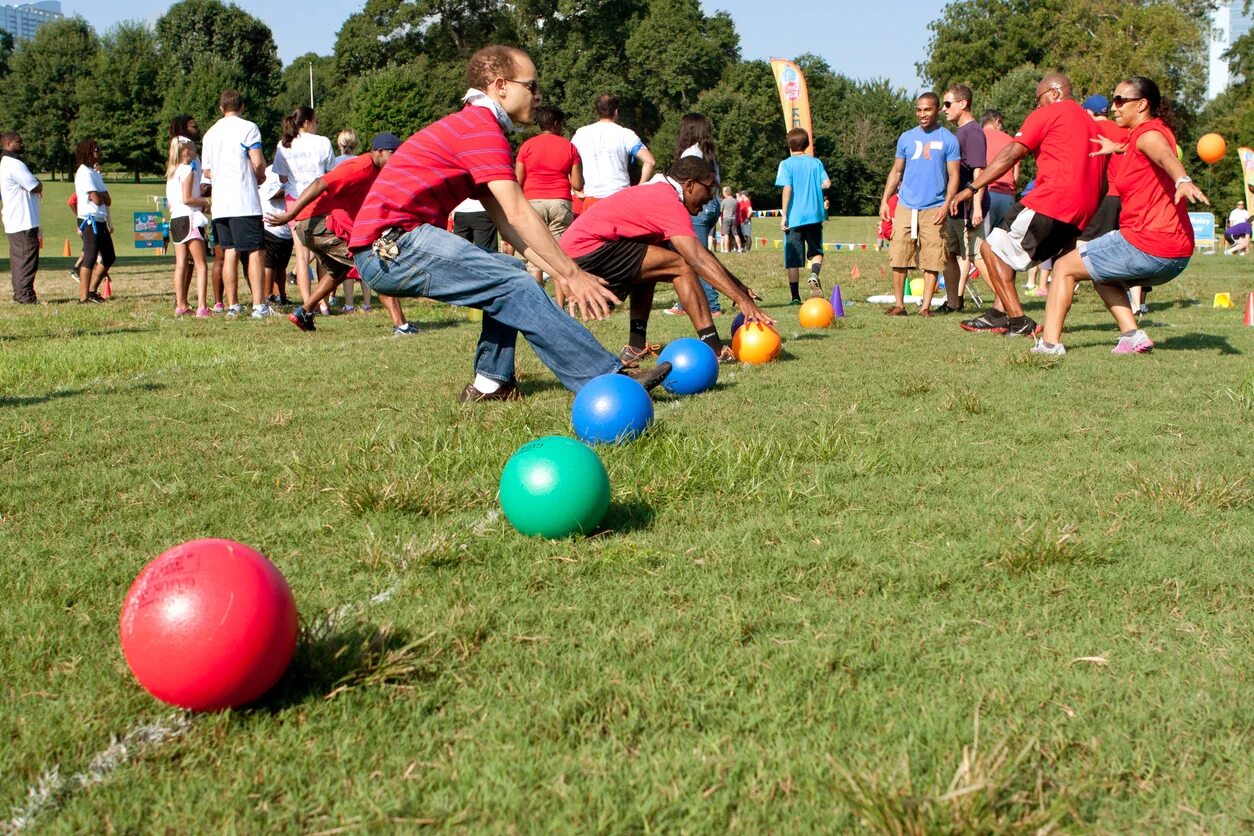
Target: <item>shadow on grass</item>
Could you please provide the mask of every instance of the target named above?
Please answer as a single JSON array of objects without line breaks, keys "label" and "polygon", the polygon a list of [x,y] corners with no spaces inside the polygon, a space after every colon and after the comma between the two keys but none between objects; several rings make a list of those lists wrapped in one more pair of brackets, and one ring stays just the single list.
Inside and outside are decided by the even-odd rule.
[{"label": "shadow on grass", "polygon": [[149,383],[122,388],[91,389],[86,387],[74,389],[59,390],[40,395],[22,396],[0,396],[0,407],[14,407],[35,405],[86,394],[100,395],[115,394],[122,392],[150,392],[163,390],[167,387],[163,384]]},{"label": "shadow on grass", "polygon": [[610,507],[602,524],[600,532],[596,536],[606,536],[610,534],[622,534],[648,530],[656,516],[654,509],[648,504],[638,500],[631,500],[623,502],[613,502]]},{"label": "shadow on grass", "polygon": [[140,328],[127,326],[115,328],[94,328],[84,327],[67,332],[63,331],[21,334],[0,334],[0,343],[27,341],[45,339],[58,339],[91,336],[109,336],[117,334],[148,333],[154,330],[150,328]]},{"label": "shadow on grass", "polygon": [[1223,355],[1239,355],[1243,353],[1231,345],[1227,338],[1210,334],[1193,333],[1175,336],[1171,336],[1155,342],[1155,350],[1164,350],[1168,351],[1181,350],[1212,350]]}]

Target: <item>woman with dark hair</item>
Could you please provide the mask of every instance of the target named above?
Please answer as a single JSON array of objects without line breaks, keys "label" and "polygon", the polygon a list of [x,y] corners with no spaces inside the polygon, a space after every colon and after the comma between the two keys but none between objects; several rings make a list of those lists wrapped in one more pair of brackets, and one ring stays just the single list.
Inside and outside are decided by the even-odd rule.
[{"label": "woman with dark hair", "polygon": [[83,245],[79,281],[80,304],[104,301],[97,289],[116,257],[110,232],[108,208],[111,204],[111,198],[97,167],[101,159],[100,147],[93,138],[86,138],[77,144],[76,158],[79,165],[75,175],[76,214]]},{"label": "woman with dark hair", "polygon": [[[581,157],[573,144],[563,136],[565,114],[554,106],[538,106],[534,118],[540,133],[524,142],[516,155],[515,171],[526,198],[552,232],[555,239],[559,239],[574,220],[572,207],[573,191],[583,190],[584,182]],[[543,285],[543,271],[535,265],[529,265],[529,273]],[[565,302],[558,290],[557,303],[561,306]]]},{"label": "woman with dark hair", "polygon": [[1188,202],[1210,203],[1186,173],[1178,157],[1176,137],[1168,124],[1169,112],[1156,83],[1146,77],[1134,76],[1119,83],[1112,98],[1112,111],[1118,125],[1129,130],[1127,142],[1120,144],[1101,134],[1092,141],[1100,146],[1092,155],[1120,154],[1121,158],[1112,175],[1122,200],[1118,229],[1087,242],[1078,242],[1078,248],[1056,260],[1048,297],[1043,334],[1032,350],[1036,354],[1065,355],[1060,336],[1077,281],[1090,280],[1117,322],[1121,334],[1113,354],[1145,353],[1155,344],[1138,327],[1127,295],[1130,284],[1150,287],[1170,281],[1185,269],[1194,250],[1194,236],[1188,216]]},{"label": "woman with dark hair", "polygon": [[[329,138],[317,134],[318,123],[314,109],[306,106],[299,106],[283,119],[282,137],[274,157],[273,171],[285,186],[286,205],[290,208],[302,192],[319,177],[331,170],[335,163],[335,155]],[[294,250],[296,257],[296,274],[302,300],[307,300],[311,293],[310,269],[311,259],[309,250],[302,241],[294,238]],[[317,273],[322,276],[320,266]]]},{"label": "woman with dark hair", "polygon": [[[692,156],[707,160],[714,170],[716,187],[713,195],[693,219],[694,230],[700,244],[708,249],[710,243],[709,238],[720,217],[719,191],[717,187],[721,178],[712,126],[708,118],[698,113],[688,113],[682,117],[676,141],[675,159]],[[722,315],[718,292],[702,278],[701,285],[705,293],[712,314],[716,317]],[[682,315],[686,312],[678,301],[664,312],[671,315]]]},{"label": "woman with dark hair", "polygon": [[187,114],[182,114],[173,118],[169,131],[169,138],[172,140],[183,137],[199,143],[201,139],[201,132],[194,116]]}]

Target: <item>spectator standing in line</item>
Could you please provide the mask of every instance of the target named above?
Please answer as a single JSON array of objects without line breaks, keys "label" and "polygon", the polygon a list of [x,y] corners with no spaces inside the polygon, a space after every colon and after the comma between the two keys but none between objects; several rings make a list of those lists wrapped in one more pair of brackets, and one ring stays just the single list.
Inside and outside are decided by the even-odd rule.
[{"label": "spectator standing in line", "polygon": [[[988,209],[987,190],[979,189],[969,201],[952,208],[944,229],[946,245],[946,261],[944,269],[946,300],[935,312],[943,314],[961,311],[964,305],[961,293],[963,281],[977,256],[984,217]],[[956,84],[949,88],[942,103],[947,120],[956,124],[955,136],[958,142],[960,154],[958,188],[966,187],[987,165],[987,137],[972,113],[973,92],[968,85]],[[931,310],[926,307],[919,312],[925,316],[931,316]]]},{"label": "spectator standing in line", "polygon": [[[573,191],[583,190],[584,184],[581,158],[575,146],[563,136],[565,114],[557,107],[541,106],[536,108],[535,121],[541,133],[523,142],[516,155],[515,170],[524,195],[558,241],[574,219],[572,207]],[[536,265],[529,265],[530,274],[543,285],[544,272]],[[559,294],[557,302],[560,307],[565,304]]]},{"label": "spectator standing in line", "polygon": [[654,157],[635,132],[618,124],[619,114],[619,101],[613,94],[603,93],[597,98],[596,107],[598,122],[578,128],[571,140],[581,156],[585,185],[583,189],[583,209],[588,208],[598,200],[609,196],[631,184],[630,169],[631,162],[638,159],[642,164],[641,183],[647,182],[652,177],[656,164]]},{"label": "spectator standing in line", "polygon": [[77,199],[77,221],[83,243],[79,283],[79,304],[105,301],[97,290],[105,275],[116,259],[109,223],[108,207],[111,203],[111,198],[98,169],[101,158],[101,151],[94,138],[86,138],[77,145],[76,155],[79,165],[75,175],[75,195]]},{"label": "spectator standing in line", "polygon": [[467,198],[459,203],[454,209],[452,215],[452,233],[487,252],[498,252],[498,233],[495,223],[481,201],[471,198]]},{"label": "spectator standing in line", "polygon": [[[682,117],[676,140],[675,159],[694,157],[707,160],[714,170],[716,189],[721,177],[712,125],[708,118],[702,114],[693,112]],[[721,214],[719,199],[715,191],[692,219],[694,233],[702,247],[709,249],[713,247],[712,236]],[[643,310],[651,309],[654,286],[645,284],[632,290],[632,306],[638,314]],[[721,303],[718,291],[708,282],[701,278],[701,285],[712,316],[721,316]],[[685,315],[685,310],[678,298],[675,304],[663,312],[669,315]],[[646,345],[646,353],[653,352],[661,346]]]},{"label": "spectator standing in line", "polygon": [[[942,230],[949,217],[946,205],[958,189],[960,150],[956,137],[937,122],[940,99],[933,93],[923,93],[916,101],[917,127],[903,133],[898,140],[894,163],[888,175],[880,206],[881,221],[892,220],[892,237],[890,245],[890,262],[893,273],[895,302],[884,314],[891,316],[907,316],[904,300],[906,275],[916,264],[924,274],[925,286],[920,314],[929,316],[938,275],[945,267],[946,253]],[[900,198],[894,214],[890,210],[889,199],[896,192]]]},{"label": "spectator standing in line", "polygon": [[[214,239],[211,223],[206,232],[206,250],[212,252],[213,258],[210,274],[215,303],[210,312],[219,313],[225,311],[224,298],[224,283],[223,276],[225,257],[225,249]],[[202,133],[195,118],[188,114],[181,114],[172,120],[169,131],[170,139],[185,137],[200,145],[202,139]],[[207,199],[211,198],[212,187],[209,178],[204,176],[203,162],[201,162],[200,174],[201,196]],[[192,266],[188,265],[189,280]]]},{"label": "spectator standing in line", "polygon": [[264,182],[259,187],[259,197],[264,210],[263,223],[265,282],[267,289],[267,303],[287,306],[289,302],[286,292],[288,267],[294,248],[294,235],[292,227],[286,224],[272,224],[269,220],[270,216],[284,213],[287,207],[286,198],[286,187],[270,165],[266,167]]},{"label": "spectator standing in line", "polygon": [[43,185],[31,172],[21,156],[24,150],[23,138],[16,133],[6,132],[0,136],[0,199],[3,203],[3,225],[9,245],[12,293],[14,302],[21,304],[36,304],[35,280],[38,269],[41,237],[40,228],[40,200],[43,194]]},{"label": "spectator standing in line", "polygon": [[752,246],[752,204],[747,191],[741,191],[738,195],[738,222],[743,251],[748,252]]},{"label": "spectator standing in line", "polygon": [[[987,268],[979,252],[979,248],[992,230],[1000,227],[1015,201],[1020,166],[1016,164],[987,187],[986,194],[988,199],[975,259],[981,276],[987,276]],[[992,160],[1014,140],[1004,129],[1004,117],[998,110],[990,109],[981,114],[980,121],[986,140],[986,158]],[[971,269],[961,271],[958,295],[961,309],[967,283],[971,277]]]},{"label": "spectator standing in line", "polygon": [[274,315],[265,301],[262,211],[258,186],[264,181],[266,165],[258,126],[242,117],[244,103],[238,91],[226,90],[220,96],[219,107],[222,117],[205,133],[203,159],[204,172],[213,182],[213,230],[216,239],[225,249],[224,280],[228,303],[227,315],[238,315],[242,310],[238,300],[238,266],[243,261],[252,294],[252,317],[259,319]]},{"label": "spectator standing in line", "polygon": [[[274,172],[284,184],[286,203],[290,206],[296,199],[315,179],[331,170],[336,162],[330,139],[317,133],[318,124],[314,108],[299,106],[283,119],[282,136],[275,153],[273,166]],[[302,241],[294,239],[297,281],[303,303],[307,303],[311,292],[310,268],[312,263],[309,251]],[[323,273],[319,265],[317,272],[320,279]]]},{"label": "spectator standing in line", "polygon": [[202,318],[210,316],[206,303],[208,278],[204,234],[209,221],[203,213],[208,203],[201,195],[201,170],[195,142],[183,135],[171,139],[165,172],[166,180],[166,199],[169,216],[170,234],[176,257],[173,280],[175,296],[175,316],[184,316],[191,312],[187,299],[191,274],[195,272],[197,300],[196,316]]},{"label": "spectator standing in line", "polygon": [[800,305],[799,282],[799,269],[809,260],[811,273],[808,282],[812,296],[822,295],[822,287],[819,275],[823,262],[823,224],[827,216],[827,206],[824,193],[832,184],[820,159],[806,154],[806,149],[810,147],[810,136],[804,129],[794,128],[787,133],[786,140],[790,156],[779,164],[775,185],[782,188],[782,208],[781,227],[785,234],[784,255],[792,305]]},{"label": "spectator standing in line", "polygon": [[722,186],[722,197],[720,201],[720,232],[722,239],[720,247],[721,252],[728,253],[734,248],[737,253],[741,249],[733,243],[737,235],[738,224],[737,219],[738,204],[730,186]]}]

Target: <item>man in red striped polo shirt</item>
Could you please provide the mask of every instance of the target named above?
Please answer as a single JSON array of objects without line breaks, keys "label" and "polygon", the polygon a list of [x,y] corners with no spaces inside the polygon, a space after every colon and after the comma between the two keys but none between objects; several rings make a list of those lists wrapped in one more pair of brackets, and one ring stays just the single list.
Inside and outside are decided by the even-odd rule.
[{"label": "man in red striped polo shirt", "polygon": [[[539,100],[535,65],[522,50],[492,45],[477,51],[468,62],[465,107],[416,133],[403,143],[377,178],[356,217],[350,244],[361,279],[377,292],[400,297],[422,296],[484,311],[482,329],[474,360],[475,378],[461,394],[461,401],[512,400],[521,397],[515,385],[514,356],[517,334],[521,331],[541,360],[569,390],[576,391],[595,376],[621,371],[623,365],[573,318],[565,315],[515,258],[482,250],[443,229],[449,211],[469,196],[481,201],[502,235],[526,259],[552,276],[565,297],[576,305],[585,319],[603,319],[618,300],[601,280],[578,267],[561,249],[518,185],[506,132],[517,123],[528,123]],[[670,369],[667,363],[646,372],[632,372],[648,389],[658,384]]]}]

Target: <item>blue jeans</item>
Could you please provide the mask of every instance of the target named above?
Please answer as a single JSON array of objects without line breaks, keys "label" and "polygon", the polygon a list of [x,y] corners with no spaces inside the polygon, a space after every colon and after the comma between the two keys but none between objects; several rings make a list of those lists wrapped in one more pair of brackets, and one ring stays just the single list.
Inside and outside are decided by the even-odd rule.
[{"label": "blue jeans", "polygon": [[580,323],[562,311],[526,271],[523,262],[501,253],[489,253],[442,229],[424,224],[397,238],[398,254],[393,260],[381,261],[371,249],[356,253],[355,264],[362,280],[374,291],[396,297],[422,297],[483,310],[482,330],[474,359],[474,372],[504,384],[514,382],[516,337],[521,331],[540,359],[567,389],[576,392],[593,377],[618,371],[622,364]]},{"label": "blue jeans", "polygon": [[[700,245],[706,248],[710,232],[719,221],[719,203],[717,198],[712,198],[693,219],[694,231]],[[712,312],[721,310],[718,291],[702,278],[701,284]]]}]

